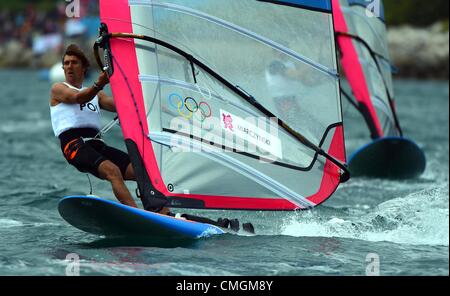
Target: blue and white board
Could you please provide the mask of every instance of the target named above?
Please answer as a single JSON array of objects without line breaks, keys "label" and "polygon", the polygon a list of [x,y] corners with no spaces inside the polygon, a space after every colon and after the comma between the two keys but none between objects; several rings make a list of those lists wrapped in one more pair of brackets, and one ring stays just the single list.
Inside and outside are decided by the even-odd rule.
[{"label": "blue and white board", "polygon": [[362,176],[380,178],[401,179],[414,178],[419,176],[425,171],[426,165],[426,159],[423,150],[412,141],[401,137],[385,137],[374,141],[362,147],[352,154],[349,160],[349,168],[352,176]]},{"label": "blue and white board", "polygon": [[123,205],[119,203],[94,197],[80,196],[70,196],[64,198],[59,202],[58,209],[61,216],[71,225],[81,230],[89,233],[111,237],[145,237],[161,239],[196,239],[226,233],[223,229],[212,225],[190,221],[150,212],[135,208]]}]

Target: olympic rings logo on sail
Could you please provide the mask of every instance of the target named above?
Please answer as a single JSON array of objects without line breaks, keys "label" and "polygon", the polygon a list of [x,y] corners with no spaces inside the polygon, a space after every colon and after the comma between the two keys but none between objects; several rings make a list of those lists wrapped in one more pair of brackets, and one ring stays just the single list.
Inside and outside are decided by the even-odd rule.
[{"label": "olympic rings logo on sail", "polygon": [[188,120],[192,119],[194,117],[201,122],[204,122],[208,118],[212,117],[212,111],[211,106],[207,102],[203,101],[197,102],[194,98],[189,96],[183,99],[183,97],[177,93],[173,93],[168,96],[168,100],[169,106],[176,110],[177,110],[178,114],[184,118]]}]

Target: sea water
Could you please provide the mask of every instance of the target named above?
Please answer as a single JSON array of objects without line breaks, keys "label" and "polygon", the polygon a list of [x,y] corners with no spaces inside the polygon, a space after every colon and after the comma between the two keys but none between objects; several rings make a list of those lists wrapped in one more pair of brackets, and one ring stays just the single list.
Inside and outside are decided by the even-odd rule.
[{"label": "sea water", "polygon": [[[214,218],[229,217],[252,222],[256,229],[256,236],[243,236],[227,235],[174,245],[169,243],[156,245],[150,241],[108,240],[84,233],[67,224],[58,214],[57,203],[64,195],[89,194],[91,190],[88,178],[66,163],[52,133],[48,107],[50,86],[48,82],[38,80],[38,73],[33,71],[1,70],[0,78],[0,275],[65,275],[71,272],[70,263],[77,259],[79,274],[84,275],[365,275],[373,273],[381,275],[449,275],[449,82],[427,81],[395,81],[400,122],[406,136],[416,141],[425,151],[428,162],[426,172],[419,178],[403,181],[356,178],[341,186],[327,202],[313,211],[295,213],[273,212],[190,211]],[[346,126],[349,135],[357,135],[346,141],[351,150],[369,138],[365,128],[362,124],[358,126]],[[91,177],[93,194],[114,200],[109,184]],[[120,130],[117,126],[107,137],[106,142],[125,150]],[[353,116],[344,103],[344,110],[351,122]],[[103,122],[107,123],[114,115],[104,115]],[[127,186],[134,191],[135,185],[130,182]]]}]

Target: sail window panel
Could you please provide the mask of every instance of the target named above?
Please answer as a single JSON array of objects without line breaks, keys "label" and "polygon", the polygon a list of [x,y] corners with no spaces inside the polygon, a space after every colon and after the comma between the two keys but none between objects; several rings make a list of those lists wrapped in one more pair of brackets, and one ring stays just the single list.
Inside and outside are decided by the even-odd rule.
[{"label": "sail window panel", "polygon": [[[300,142],[271,119],[266,117],[257,109],[232,93],[211,78],[207,84],[203,80],[199,80],[197,85],[178,80],[141,75],[141,81],[143,85],[146,106],[153,106],[147,112],[150,131],[168,131],[179,134],[185,137],[206,143],[211,142],[216,146],[229,152],[234,150],[252,155],[251,157],[277,161],[285,165],[297,167],[302,170],[310,167],[316,154]],[[224,127],[224,113],[233,117],[232,128],[241,130],[233,134]],[[146,92],[150,89],[157,90],[157,93]],[[159,125],[153,123],[158,117]],[[210,77],[204,73],[201,77]],[[158,111],[154,106],[161,106]]]},{"label": "sail window panel", "polygon": [[395,99],[395,94],[393,81],[393,77],[392,66],[389,60],[387,60],[383,58],[377,56],[376,58],[380,67],[381,73],[384,79],[385,85],[391,98],[391,99]]},{"label": "sail window panel", "polygon": [[394,116],[391,109],[388,94],[383,79],[386,79],[378,67],[374,58],[365,45],[360,42],[355,40],[354,43],[356,46],[360,62],[363,69],[371,97],[371,101],[375,109],[385,136],[392,136],[397,135]]},{"label": "sail window panel", "polygon": [[386,27],[385,23],[379,19],[375,17],[367,17],[365,8],[360,6],[344,7],[343,5],[342,9],[344,13],[346,20],[349,25],[349,33],[360,38],[364,40],[374,52],[389,60],[389,51],[386,36],[387,36]]},{"label": "sail window panel", "polygon": [[[292,19],[285,20],[290,24],[291,28],[284,26],[284,31],[279,31],[272,26],[262,25],[257,26],[246,13],[231,13],[231,8],[241,5],[255,5],[255,1],[232,1],[229,7],[224,7],[217,1],[195,1],[187,7],[183,1],[169,1],[178,9],[170,9],[163,5],[137,6],[140,10],[153,8],[154,30],[147,30],[141,27],[136,27],[138,33],[147,33],[175,45],[192,54],[230,81],[241,87],[253,96],[275,115],[297,131],[305,135],[309,140],[318,145],[323,137],[327,128],[331,125],[342,121],[338,96],[338,83],[336,77],[321,69],[329,69],[322,64],[335,64],[334,44],[329,40],[331,28],[328,15],[310,11],[304,16],[302,10],[289,8],[289,14],[313,27],[312,31],[298,29],[302,25],[294,21],[297,34],[293,34]],[[179,67],[174,63],[175,55],[163,50],[158,56],[158,66],[153,68],[154,73],[147,73],[175,79],[189,80],[189,67]],[[189,12],[200,11],[225,21],[232,20],[234,25],[243,26],[247,30],[283,46],[292,46],[287,53],[246,35]],[[272,68],[276,72],[277,61],[281,67],[296,69],[298,78],[281,78],[276,75],[267,74]],[[308,63],[293,57],[292,54],[308,58],[308,51],[317,58]],[[287,7],[269,5],[271,10],[283,12]],[[310,13],[317,14],[322,18],[312,20]],[[258,3],[256,7],[266,7],[269,3]],[[316,28],[322,28],[319,33]],[[178,67],[174,72],[173,67]]]},{"label": "sail window panel", "polygon": [[[246,209],[293,209],[292,204],[302,208],[310,208],[322,202],[331,195],[339,184],[339,169],[330,162],[307,147],[285,129],[276,125],[274,134],[268,127],[271,120],[265,111],[246,101],[246,96],[239,95],[216,77],[171,50],[153,43],[134,39],[147,123],[148,135],[142,142],[146,149],[141,156],[147,161],[146,170],[150,176],[160,175],[167,190],[166,196],[202,200],[206,208],[236,208],[241,198],[255,199],[255,204],[244,200]],[[296,131],[330,154],[340,156],[343,149],[342,124],[332,18],[330,14],[258,1],[153,1],[129,0],[133,33],[157,38],[190,54],[255,100]],[[265,138],[263,131],[276,138],[268,138],[275,148],[256,144],[247,138],[243,140],[234,134],[231,141],[225,143],[226,133],[224,114],[231,115],[235,127],[241,122],[242,130],[258,139]],[[282,78],[282,83],[268,82],[267,72],[278,73],[284,68],[296,69],[301,74],[295,79]],[[287,95],[278,93],[277,84],[291,93]],[[257,121],[252,123],[250,119],[262,120],[265,125]],[[260,199],[270,201],[263,206]],[[279,203],[285,199],[293,204]]]},{"label": "sail window panel", "polygon": [[[193,0],[188,2],[184,0],[169,0],[165,1],[154,1],[150,4],[153,9],[155,16],[162,20],[167,18],[169,11],[191,16],[209,18],[205,26],[200,26],[193,22],[183,22],[184,31],[191,31],[192,38],[208,38],[209,34],[204,34],[209,28],[211,24],[215,23],[225,27],[232,23],[234,29],[245,29],[259,36],[263,36],[277,43],[290,47],[310,59],[331,69],[337,69],[334,57],[334,49],[332,25],[332,18],[330,14],[261,2],[253,0]],[[317,48],[311,46],[319,43],[327,51],[327,55],[317,56]],[[172,29],[181,29],[176,24],[172,23]],[[221,39],[216,35],[213,39]],[[151,1],[141,1],[146,4]]]},{"label": "sail window panel", "polygon": [[[318,192],[322,181],[323,171],[323,163],[317,162],[315,168],[308,172],[293,172],[285,168],[266,163],[238,154],[223,154],[227,157],[232,156],[240,166],[235,166],[230,162],[210,154],[200,153],[175,151],[167,146],[163,146],[163,157],[160,166],[163,179],[166,184],[172,184],[174,194],[210,195],[250,197],[277,198],[284,197],[297,204],[303,199]],[[252,168],[249,170],[243,169],[243,167]]]}]

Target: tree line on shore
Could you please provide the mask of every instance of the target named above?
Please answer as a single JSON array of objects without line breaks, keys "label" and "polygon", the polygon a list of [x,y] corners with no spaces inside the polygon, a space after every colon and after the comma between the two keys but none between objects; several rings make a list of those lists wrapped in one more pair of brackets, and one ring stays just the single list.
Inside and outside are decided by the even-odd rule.
[{"label": "tree line on shore", "polygon": [[430,0],[426,1],[420,0],[384,0],[385,7],[386,19],[387,24],[391,26],[397,26],[407,24],[419,27],[426,27],[432,25],[438,21],[442,21],[446,22],[448,28],[449,10],[449,0]]}]

